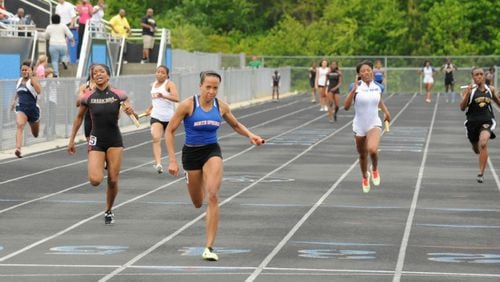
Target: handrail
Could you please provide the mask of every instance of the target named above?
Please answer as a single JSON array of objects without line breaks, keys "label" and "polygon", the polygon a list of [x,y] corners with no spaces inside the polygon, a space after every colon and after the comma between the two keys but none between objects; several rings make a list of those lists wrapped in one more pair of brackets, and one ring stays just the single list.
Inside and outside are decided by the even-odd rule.
[{"label": "handrail", "polygon": [[47,10],[35,4],[30,2],[31,1],[23,0],[19,0],[22,2],[34,8],[46,13],[50,15],[51,14],[51,10]]},{"label": "handrail", "polygon": [[33,38],[33,42],[31,56],[31,61],[34,67],[35,60],[36,50],[36,46],[38,42],[39,32],[35,30],[35,32]]}]

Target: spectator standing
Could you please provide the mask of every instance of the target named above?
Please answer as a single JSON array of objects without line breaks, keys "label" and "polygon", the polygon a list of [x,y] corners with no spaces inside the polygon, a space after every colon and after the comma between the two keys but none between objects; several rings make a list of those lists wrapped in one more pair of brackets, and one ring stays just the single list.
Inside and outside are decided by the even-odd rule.
[{"label": "spectator standing", "polygon": [[93,8],[91,4],[90,4],[88,0],[82,0],[80,4],[77,5],[76,9],[79,16],[78,25],[78,40],[77,55],[77,59],[81,58],[80,57],[81,49],[82,46],[85,29],[87,24],[91,18],[93,13]]},{"label": "spectator standing", "polygon": [[104,26],[102,22],[102,21],[104,17],[104,8],[105,10],[104,0],[98,0],[97,4],[93,7],[92,17],[91,20],[96,26],[96,31],[98,31],[100,33],[104,32],[105,30]]},{"label": "spectator standing", "polygon": [[67,26],[68,28],[72,28],[74,27],[74,23],[76,16],[75,6],[72,4],[63,0],[58,0],[59,3],[56,5],[55,12],[60,16],[60,20],[62,24]]},{"label": "spectator standing", "polygon": [[[126,17],[126,12],[124,9],[120,9],[118,14],[111,18],[110,23],[112,30],[112,35],[115,36],[127,39],[131,32],[130,26]],[[125,42],[124,46],[123,55],[125,55],[127,51],[127,45]],[[124,63],[126,62],[125,60]]]},{"label": "spectator standing", "polygon": [[35,66],[34,73],[35,71],[35,76],[42,79],[46,77],[46,70],[47,60],[48,60],[46,55],[40,55]]},{"label": "spectator standing", "polygon": [[59,62],[62,61],[63,63],[68,61],[67,54],[67,47],[66,38],[69,38],[74,47],[74,41],[73,36],[71,32],[67,26],[61,23],[61,18],[58,14],[54,14],[51,18],[52,24],[48,25],[46,29],[45,35],[45,39],[49,41],[49,51],[51,59],[51,63],[54,70],[54,77],[59,77]]},{"label": "spectator standing", "polygon": [[[279,70],[275,70],[272,76],[272,99],[273,101],[278,102],[279,100],[279,96],[280,78],[280,73],[277,71]],[[275,92],[276,94],[276,101],[275,98]]]},{"label": "spectator standing", "polygon": [[252,56],[252,60],[249,62],[249,66],[254,69],[258,69],[258,68],[262,67],[262,63],[256,56]]},{"label": "spectator standing", "polygon": [[152,8],[148,8],[145,16],[141,19],[141,23],[143,40],[143,57],[140,63],[150,63],[150,53],[154,46],[154,35],[156,28],[156,23],[153,17],[154,12]]}]

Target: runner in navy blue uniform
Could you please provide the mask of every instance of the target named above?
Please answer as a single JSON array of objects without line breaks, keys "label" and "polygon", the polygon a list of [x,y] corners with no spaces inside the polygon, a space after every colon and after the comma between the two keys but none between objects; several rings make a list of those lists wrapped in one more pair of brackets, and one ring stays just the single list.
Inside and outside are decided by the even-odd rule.
[{"label": "runner in navy blue uniform", "polygon": [[110,224],[114,223],[114,216],[112,212],[113,204],[118,192],[118,182],[123,152],[123,146],[122,137],[118,125],[118,120],[122,104],[125,105],[124,111],[128,114],[135,114],[132,108],[127,102],[127,97],[122,90],[111,88],[109,84],[110,72],[108,67],[104,65],[95,65],[92,74],[96,84],[95,88],[85,93],[82,98],[80,107],[74,122],[71,135],[68,146],[68,151],[72,156],[76,151],[74,140],[83,120],[85,112],[89,111],[92,121],[91,132],[88,143],[88,177],[91,185],[98,186],[102,181],[104,177],[104,164],[107,163],[108,175],[107,184],[105,218],[105,224]]},{"label": "runner in navy blue uniform", "polygon": [[328,94],[327,92],[328,117],[330,122],[337,121],[337,114],[339,109],[340,99],[340,88],[343,80],[342,73],[339,69],[337,61],[333,61],[330,67],[330,71],[327,75],[328,81]]},{"label": "runner in navy blue uniform", "polygon": [[312,97],[311,102],[314,103],[316,102],[316,88],[315,84],[316,80],[316,74],[317,68],[316,63],[313,62],[311,66],[308,71],[309,83],[311,90],[311,95]]},{"label": "runner in navy blue uniform", "polygon": [[484,180],[484,172],[488,158],[488,140],[496,138],[494,131],[496,124],[491,103],[493,101],[500,106],[500,101],[496,94],[493,86],[486,86],[484,72],[481,68],[473,68],[472,73],[472,77],[474,84],[467,87],[462,94],[463,99],[460,104],[460,109],[464,112],[467,108],[466,116],[467,118],[465,124],[468,139],[471,142],[473,151],[479,155],[479,172],[477,176],[477,181],[482,184]]},{"label": "runner in navy blue uniform", "polygon": [[22,158],[21,148],[23,140],[23,134],[26,123],[29,123],[32,134],[35,138],[38,137],[39,132],[40,110],[37,101],[42,89],[38,79],[33,74],[30,62],[26,61],[21,64],[21,77],[18,81],[16,87],[16,93],[10,110],[16,112],[16,123],[17,127],[16,132],[16,145],[15,154],[18,158]]},{"label": "runner in navy blue uniform", "polygon": [[262,138],[254,134],[238,121],[231,112],[228,104],[215,98],[221,82],[221,76],[214,71],[201,72],[200,79],[200,94],[188,98],[181,102],[168,125],[165,134],[169,160],[168,172],[176,177],[179,173],[179,167],[176,159],[174,141],[174,133],[183,121],[186,134],[184,146],[182,150],[182,164],[185,171],[187,186],[192,202],[196,208],[201,208],[205,197],[207,197],[208,205],[206,215],[206,246],[202,255],[204,260],[217,261],[218,257],[212,249],[216,236],[219,218],[219,211],[218,194],[222,180],[223,170],[222,154],[218,143],[217,131],[223,119],[238,133],[249,138],[251,144],[260,145],[265,142]]}]

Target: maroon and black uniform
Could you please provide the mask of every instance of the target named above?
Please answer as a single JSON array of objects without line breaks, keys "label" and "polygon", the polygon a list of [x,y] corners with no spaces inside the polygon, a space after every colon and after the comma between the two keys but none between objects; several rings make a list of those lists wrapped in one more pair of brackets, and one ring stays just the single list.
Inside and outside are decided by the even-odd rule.
[{"label": "maroon and black uniform", "polygon": [[100,90],[96,88],[84,94],[81,101],[81,104],[87,107],[92,123],[88,146],[88,151],[101,151],[106,152],[109,147],[123,147],[122,137],[118,125],[121,103],[128,99],[124,91],[108,87],[104,90]]}]

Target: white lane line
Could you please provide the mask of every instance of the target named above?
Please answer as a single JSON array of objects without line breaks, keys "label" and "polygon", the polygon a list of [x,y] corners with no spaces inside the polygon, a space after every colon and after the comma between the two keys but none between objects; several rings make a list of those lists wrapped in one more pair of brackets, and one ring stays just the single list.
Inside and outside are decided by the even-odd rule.
[{"label": "white lane line", "polygon": [[[45,238],[31,244],[25,247],[0,258],[0,262],[4,261],[20,254],[37,246],[62,235],[102,215],[101,212],[78,222],[72,225],[65,229]],[[154,193],[176,183],[185,180],[182,178],[178,178],[178,179],[170,182],[164,185],[158,187],[146,193],[137,196],[119,204],[115,205],[114,209],[118,209],[120,207],[130,203]],[[271,139],[276,138],[288,133],[297,129],[308,125],[321,118],[324,118],[324,115],[320,115],[320,116],[305,123],[297,127],[292,128],[282,133],[271,138]],[[255,146],[251,146],[246,149],[230,157],[223,160],[225,162],[237,157],[255,148]],[[196,220],[204,216],[206,214],[202,214]],[[235,197],[231,197],[222,203],[224,203],[230,199]],[[254,183],[249,187],[253,187],[256,183]],[[196,221],[192,221],[191,226]],[[290,113],[287,115],[294,114],[295,113]],[[238,195],[242,193],[241,190]],[[262,177],[259,181],[263,179]]]},{"label": "white lane line", "polygon": [[[35,202],[49,198],[59,194],[64,193],[83,186],[89,184],[88,180],[87,182],[81,183],[57,192],[50,194],[34,199],[0,210],[0,214],[4,213],[13,209]],[[251,127],[250,129],[258,128],[273,122],[296,114],[300,112],[305,111],[316,106],[309,106],[309,107],[286,114]],[[150,164],[152,162],[148,162],[120,171],[120,174],[145,166]],[[150,143],[150,141],[140,143],[129,147],[124,150],[129,150],[145,144]],[[233,132],[218,138],[221,140],[232,136],[237,133]],[[68,166],[73,165],[77,163],[87,162],[86,159],[70,164],[63,166]],[[18,177],[16,180],[30,176],[35,174],[31,174],[22,177]],[[183,133],[176,134],[176,136],[184,135],[184,131]],[[0,182],[0,185],[6,182],[11,182],[11,180],[8,181]],[[177,152],[176,151],[176,155],[181,153],[181,151]],[[56,168],[51,169],[43,171],[55,170]],[[161,158],[164,159],[169,156],[165,156]],[[104,179],[108,179],[106,175]]]},{"label": "white lane line", "polygon": [[276,246],[254,271],[245,281],[254,281],[261,273],[267,266],[276,255],[285,245],[298,230],[303,224],[316,210],[326,199],[338,186],[344,179],[358,164],[359,160],[356,160],[337,180],[330,188],[313,206],[295,225],[288,233]]},{"label": "white lane line", "polygon": [[[340,273],[361,274],[384,274],[391,275],[395,272],[392,270],[376,270],[354,269],[332,269],[310,268],[297,268],[275,267],[266,267],[265,270],[274,271],[271,273],[265,273],[261,275],[297,275],[301,274],[308,275],[323,275]],[[130,266],[131,269],[158,270],[168,270],[177,271],[181,270],[192,271],[188,273],[173,273],[174,274],[197,274],[215,271],[213,274],[222,274],[221,271],[253,270],[257,267],[235,266],[184,266],[158,265],[143,265],[141,266]],[[415,276],[435,276],[460,277],[496,278],[500,276],[498,273],[468,273],[444,272],[402,271],[405,274]],[[0,264],[1,267],[60,268],[94,268],[98,269],[102,268],[106,269],[119,267],[121,265],[83,265],[77,264],[73,265],[63,264],[19,264]],[[50,274],[5,274],[0,276],[1,277],[21,276],[30,275],[41,276]],[[162,275],[159,273],[132,273],[130,274],[120,274],[123,275]],[[52,274],[55,275],[68,275],[77,276],[86,274]],[[229,272],[226,274],[238,274],[233,272]],[[101,275],[99,274],[93,274],[85,273],[89,275]],[[162,273],[168,275],[172,273]]]},{"label": "white lane line", "polygon": [[488,165],[495,181],[496,183],[497,188],[499,191],[500,193],[500,180],[491,160],[491,157],[489,157],[488,160]]},{"label": "white lane line", "polygon": [[[254,281],[262,272],[272,260],[291,238],[305,222],[316,210],[326,199],[338,186],[351,171],[358,165],[359,159],[357,159],[337,180],[330,188],[309,210],[295,225],[266,257],[259,265],[256,269],[245,281],[247,282]],[[413,95],[412,97],[393,119],[393,121],[397,120],[399,116],[403,113],[416,96],[417,95]]]},{"label": "white lane line", "polygon": [[401,244],[397,261],[395,271],[393,278],[393,282],[399,282],[401,279],[406,253],[407,248],[417,205],[417,203],[421,187],[429,147],[438,107],[439,103],[439,93],[434,107],[434,108],[426,142],[423,153],[423,156],[419,170],[415,189],[412,200]]},{"label": "white lane line", "polygon": [[[57,152],[67,150],[65,145],[63,147],[42,152],[28,155],[23,157],[22,159],[14,158],[13,159],[0,162],[0,165],[16,162],[37,157]],[[264,109],[259,111],[244,115],[238,117],[239,120],[266,112],[290,106],[307,100],[307,98],[303,98],[301,99],[292,101],[272,108]],[[149,127],[140,129],[125,133],[121,134],[124,136],[128,136],[138,134],[142,134],[145,132],[149,132]],[[78,146],[86,145],[86,143],[80,143],[75,146]],[[151,141],[149,141],[141,144],[146,144],[151,143]]]},{"label": "white lane line", "polygon": [[[131,266],[135,263],[158,248],[178,235],[204,217],[207,213],[204,213],[199,216],[186,224],[182,227],[176,231],[155,244],[148,249],[142,253],[133,258],[121,267],[112,272],[98,281],[107,281],[115,276],[119,274],[127,268]],[[304,150],[302,152],[280,166],[262,177],[233,195],[225,200],[218,205],[222,206],[259,183],[260,182],[271,175],[279,171],[305,154],[321,143],[330,138],[348,126],[353,122],[351,121],[333,132],[327,136],[318,141]],[[320,118],[324,118],[324,115],[320,115],[319,117],[292,130],[295,130],[308,124]],[[277,138],[282,135],[288,134],[288,132],[283,132],[283,133],[273,138]],[[404,110],[408,106],[409,102],[403,109]],[[414,95],[411,100],[416,96]]]},{"label": "white lane line", "polygon": [[[87,162],[87,158],[82,160],[63,165],[58,166],[43,170],[33,173],[28,174],[0,182],[0,185],[16,181],[30,177],[53,171],[64,168],[83,163]],[[305,108],[304,108],[278,117],[267,121],[256,126],[250,127],[251,129],[256,128],[271,123],[275,121],[295,114],[309,109],[316,106],[310,106]],[[130,146],[128,146],[123,150],[126,151],[131,150],[151,143],[151,140],[150,140]],[[233,132],[218,139],[225,138],[235,135],[237,133]],[[176,137],[184,135],[184,132],[180,132],[175,135]],[[249,116],[258,114],[257,112],[254,114],[250,114],[246,116]],[[146,165],[152,163],[150,162],[143,164]],[[168,157],[166,156],[161,159]],[[81,143],[84,144],[86,143]]]},{"label": "white lane line", "polygon": [[[98,281],[102,282],[107,281],[120,273],[144,257],[148,255],[155,250],[181,233],[193,225],[201,219],[205,217],[206,212],[200,215],[194,219],[187,223],[176,231],[172,233],[149,248],[145,251],[141,253],[124,264],[119,268],[105,276]],[[222,206],[229,202],[241,194],[247,191],[258,184],[263,180],[284,168],[311,150],[319,144],[330,138],[345,128],[352,123],[352,121],[347,123],[327,136],[318,141],[304,150],[288,161],[284,163],[277,168],[271,171],[265,175],[226,199],[218,205]],[[293,131],[320,118],[324,118],[326,116],[322,115],[317,118],[309,122],[298,127],[293,129]],[[285,132],[275,137],[276,138],[280,136],[289,133]]]}]

